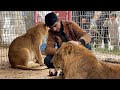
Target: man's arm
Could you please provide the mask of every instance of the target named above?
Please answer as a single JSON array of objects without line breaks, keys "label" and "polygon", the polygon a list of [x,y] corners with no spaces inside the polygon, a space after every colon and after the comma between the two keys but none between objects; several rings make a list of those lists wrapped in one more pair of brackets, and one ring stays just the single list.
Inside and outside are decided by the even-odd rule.
[{"label": "man's arm", "polygon": [[104,27],[108,27],[109,22],[109,18],[108,18],[104,21],[103,26]]},{"label": "man's arm", "polygon": [[120,21],[116,20],[117,24],[117,29],[119,26],[119,22]]},{"label": "man's arm", "polygon": [[78,23],[72,22],[72,31],[73,29],[76,36],[79,40],[81,42],[86,43],[84,44],[90,43],[91,39],[88,33],[77,24]]},{"label": "man's arm", "polygon": [[46,46],[45,51],[46,55],[54,55],[57,50],[57,48],[55,48],[55,44],[57,44],[55,42],[54,35],[52,35],[51,31],[48,35]]}]

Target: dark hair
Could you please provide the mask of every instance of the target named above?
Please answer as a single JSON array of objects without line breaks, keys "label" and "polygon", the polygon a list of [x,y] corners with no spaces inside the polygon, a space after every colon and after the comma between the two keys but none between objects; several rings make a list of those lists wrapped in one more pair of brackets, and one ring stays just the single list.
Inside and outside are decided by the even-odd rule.
[{"label": "dark hair", "polygon": [[56,22],[58,21],[58,18],[56,14],[52,12],[50,13],[48,13],[45,17],[45,23],[47,26],[51,26]]},{"label": "dark hair", "polygon": [[113,13],[112,13],[109,15],[116,18],[117,16],[117,14]]}]

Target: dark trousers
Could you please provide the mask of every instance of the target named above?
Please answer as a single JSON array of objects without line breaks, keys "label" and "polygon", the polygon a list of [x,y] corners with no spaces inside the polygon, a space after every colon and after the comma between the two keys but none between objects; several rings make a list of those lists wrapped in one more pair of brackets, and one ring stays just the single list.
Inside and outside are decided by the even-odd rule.
[{"label": "dark trousers", "polygon": [[109,35],[108,30],[104,30],[104,44],[108,45],[109,37]]},{"label": "dark trousers", "polygon": [[54,68],[53,63],[51,63],[51,59],[53,58],[53,55],[47,55],[44,60],[44,64],[49,68]]},{"label": "dark trousers", "polygon": [[[47,55],[44,60],[44,64],[49,68],[54,68],[53,63],[51,63],[51,59],[53,58],[53,55]],[[91,49],[91,45],[90,44],[86,44],[85,47],[89,49],[90,51]]]}]

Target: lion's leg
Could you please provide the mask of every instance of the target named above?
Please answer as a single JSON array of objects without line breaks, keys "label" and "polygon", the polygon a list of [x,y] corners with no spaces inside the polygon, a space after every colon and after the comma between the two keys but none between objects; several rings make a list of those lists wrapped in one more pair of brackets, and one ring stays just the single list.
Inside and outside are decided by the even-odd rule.
[{"label": "lion's leg", "polygon": [[[19,63],[18,61],[17,65],[22,65],[27,67],[30,68],[38,67],[39,65],[40,64],[28,62],[30,58],[30,54],[31,55],[28,49],[26,48],[24,48],[20,50],[18,56],[19,54],[18,58],[19,56]],[[22,53],[22,54],[21,55],[21,53]]]},{"label": "lion's leg", "polygon": [[41,51],[39,52],[40,54],[38,59],[37,53],[35,56],[36,62],[37,63],[41,63],[39,64],[44,65],[43,62],[44,64],[42,57]]},{"label": "lion's leg", "polygon": [[33,52],[35,53],[35,57],[36,61],[35,63],[40,63],[38,61],[38,57],[36,53],[37,52]]},{"label": "lion's leg", "polygon": [[38,59],[40,64],[40,65],[44,65],[44,62],[41,51],[39,51],[40,55],[39,58],[41,59]]},{"label": "lion's leg", "polygon": [[9,60],[12,68],[16,68],[17,65],[21,65],[26,66],[28,65],[28,61],[30,58],[30,54],[28,49],[27,48],[24,48],[17,50],[10,53],[9,56]]},{"label": "lion's leg", "polygon": [[39,48],[39,46],[35,46],[34,48],[36,56],[37,59],[36,59],[39,63],[40,65],[44,65],[44,64],[41,52]]},{"label": "lion's leg", "polygon": [[22,48],[21,50],[20,48],[18,55],[17,55],[19,59],[18,65],[21,65],[28,66],[28,61],[30,58],[30,53],[28,49],[26,48]]}]

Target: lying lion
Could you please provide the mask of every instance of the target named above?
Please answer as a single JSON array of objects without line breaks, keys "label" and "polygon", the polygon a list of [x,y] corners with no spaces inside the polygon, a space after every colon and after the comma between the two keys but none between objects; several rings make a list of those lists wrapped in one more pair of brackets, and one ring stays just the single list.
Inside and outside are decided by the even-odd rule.
[{"label": "lying lion", "polygon": [[[20,36],[13,40],[10,46],[9,45],[9,50],[8,55],[9,61],[12,68],[27,69],[32,69],[34,67],[41,66],[39,65],[44,65],[41,52],[40,49],[40,45],[41,47],[43,35],[46,35],[48,31],[48,29],[44,23],[40,22],[38,24],[31,28],[27,30],[27,31],[24,35]],[[28,63],[29,59],[30,61],[31,53],[34,53],[35,58],[37,63],[32,64]]]},{"label": "lying lion", "polygon": [[93,53],[89,50],[83,46],[81,45],[77,42],[73,41],[70,41],[64,44],[62,44],[62,45],[58,50],[54,56],[52,60],[52,62],[55,67],[55,68],[59,68],[63,69],[64,76],[62,77],[65,79],[120,79],[120,65],[118,64],[116,64],[105,62],[98,60],[97,59]]}]

